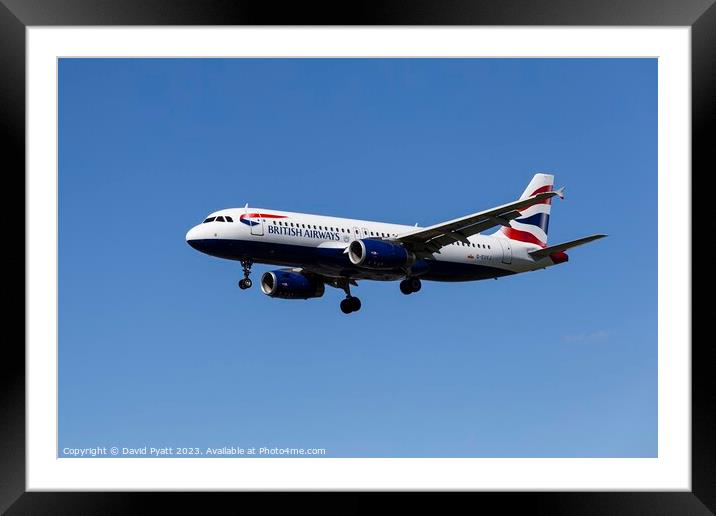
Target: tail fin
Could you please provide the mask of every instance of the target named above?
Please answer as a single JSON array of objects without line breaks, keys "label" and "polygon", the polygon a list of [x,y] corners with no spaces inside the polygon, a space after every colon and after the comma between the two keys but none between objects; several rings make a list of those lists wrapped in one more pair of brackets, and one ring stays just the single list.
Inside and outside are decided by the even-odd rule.
[{"label": "tail fin", "polygon": [[[521,217],[509,221],[509,226],[503,226],[493,235],[514,240],[535,244],[545,248],[547,244],[548,229],[551,205],[551,197],[541,203],[529,207],[521,211]],[[554,175],[538,173],[533,178],[521,196],[520,200],[533,196],[539,193],[552,191],[554,182]]]}]

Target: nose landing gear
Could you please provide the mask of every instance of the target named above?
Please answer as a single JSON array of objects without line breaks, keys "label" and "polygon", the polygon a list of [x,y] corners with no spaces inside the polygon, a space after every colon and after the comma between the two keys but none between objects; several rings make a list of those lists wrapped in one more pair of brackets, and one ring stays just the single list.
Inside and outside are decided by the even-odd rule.
[{"label": "nose landing gear", "polygon": [[253,263],[252,259],[247,258],[243,258],[240,263],[241,263],[244,275],[244,278],[239,281],[238,284],[239,288],[243,290],[251,288],[252,282],[249,276],[251,271],[251,267]]},{"label": "nose landing gear", "polygon": [[409,278],[404,280],[400,284],[400,289],[403,294],[408,295],[412,293],[418,292],[421,288],[421,283],[420,279],[416,278]]}]

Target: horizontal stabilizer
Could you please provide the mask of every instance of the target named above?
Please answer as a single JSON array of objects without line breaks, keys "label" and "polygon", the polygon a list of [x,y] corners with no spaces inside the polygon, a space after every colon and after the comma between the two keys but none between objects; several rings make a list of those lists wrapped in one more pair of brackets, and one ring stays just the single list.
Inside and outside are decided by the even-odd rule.
[{"label": "horizontal stabilizer", "polygon": [[596,234],[575,240],[551,246],[533,251],[529,253],[535,260],[538,260],[548,256],[553,253],[560,252],[607,236],[604,234]]}]

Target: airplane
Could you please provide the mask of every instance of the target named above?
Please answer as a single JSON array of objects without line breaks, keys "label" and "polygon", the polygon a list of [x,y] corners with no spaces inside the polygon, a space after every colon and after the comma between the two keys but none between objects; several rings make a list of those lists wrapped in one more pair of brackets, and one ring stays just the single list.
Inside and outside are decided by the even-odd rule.
[{"label": "airplane", "polygon": [[[261,291],[272,298],[289,299],[309,299],[323,296],[326,285],[344,290],[346,297],[340,303],[341,312],[347,314],[361,310],[361,301],[350,292],[362,280],[399,281],[400,291],[407,295],[421,291],[422,280],[449,282],[483,280],[542,269],[568,262],[566,250],[608,236],[596,234],[551,246],[546,245],[552,198],[564,198],[564,187],[553,191],[554,175],[537,173],[517,201],[426,227],[403,225],[249,207],[225,209],[210,214],[186,233],[186,241],[193,248],[208,255],[240,262],[244,276],[237,284],[243,291],[253,285],[249,276],[254,263],[285,267],[264,273],[260,280]],[[490,234],[484,232],[496,227],[496,231]]]}]

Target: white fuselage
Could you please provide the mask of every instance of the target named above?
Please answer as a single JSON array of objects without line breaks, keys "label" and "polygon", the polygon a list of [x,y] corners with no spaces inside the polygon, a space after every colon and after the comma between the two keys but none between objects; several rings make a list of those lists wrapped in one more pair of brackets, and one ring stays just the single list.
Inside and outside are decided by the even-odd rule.
[{"label": "white fuselage", "polygon": [[[198,250],[218,257],[237,260],[248,258],[255,262],[298,267],[331,277],[349,277],[359,279],[393,280],[406,276],[406,270],[376,271],[357,268],[348,261],[346,249],[353,240],[368,239],[390,240],[417,228],[412,226],[257,208],[233,208],[214,212],[187,233],[187,241]],[[489,278],[544,268],[554,264],[549,258],[534,260],[528,253],[540,246],[508,239],[503,236],[476,234],[463,241],[445,246],[424,261],[428,264],[414,274],[425,279],[441,281],[465,281]]]}]

